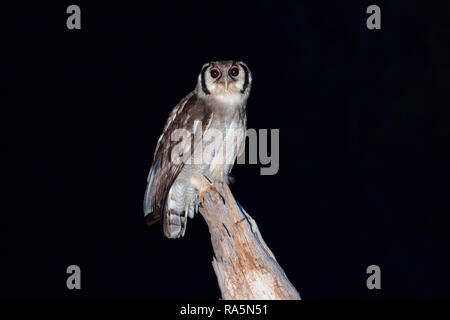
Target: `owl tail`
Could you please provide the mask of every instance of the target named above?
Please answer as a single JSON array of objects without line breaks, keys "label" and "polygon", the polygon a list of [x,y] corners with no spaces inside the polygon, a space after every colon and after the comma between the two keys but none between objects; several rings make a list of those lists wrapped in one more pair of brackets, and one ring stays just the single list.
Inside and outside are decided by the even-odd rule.
[{"label": "owl tail", "polygon": [[185,233],[186,229],[187,223],[188,218],[194,218],[195,210],[199,208],[196,207],[196,201],[193,200],[184,202],[183,206],[180,206],[176,201],[170,200],[170,195],[166,200],[166,204],[165,209],[162,220],[163,232],[166,237],[171,239],[183,237]]},{"label": "owl tail", "polygon": [[184,236],[186,229],[188,217],[188,211],[184,211],[180,213],[170,209],[164,214],[163,221],[163,230],[164,234],[167,238],[174,239],[179,238]]}]

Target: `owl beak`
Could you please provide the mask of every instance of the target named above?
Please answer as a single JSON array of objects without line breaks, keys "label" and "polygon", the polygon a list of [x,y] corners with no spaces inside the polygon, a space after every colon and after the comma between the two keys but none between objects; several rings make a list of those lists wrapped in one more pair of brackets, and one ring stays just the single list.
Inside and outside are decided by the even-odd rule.
[{"label": "owl beak", "polygon": [[227,91],[228,87],[228,78],[225,74],[224,78],[225,88]]}]

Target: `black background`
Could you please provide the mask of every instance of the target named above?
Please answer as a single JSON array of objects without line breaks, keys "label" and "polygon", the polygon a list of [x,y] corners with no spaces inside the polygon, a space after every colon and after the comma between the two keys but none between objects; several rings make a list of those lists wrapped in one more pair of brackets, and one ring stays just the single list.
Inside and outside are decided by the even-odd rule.
[{"label": "black background", "polygon": [[[156,143],[168,114],[178,101],[194,88],[202,63],[219,59],[240,59],[248,63],[254,79],[248,106],[248,127],[280,129],[280,170],[275,176],[260,176],[260,165],[236,165],[232,172],[237,181],[230,187],[236,198],[258,223],[263,236],[289,278],[304,299],[449,298],[448,248],[450,159],[448,155],[450,67],[450,4],[445,2],[401,1],[336,1],[176,2],[126,1],[75,1],[20,1],[13,5],[2,5],[3,90],[1,111],[2,189],[0,236],[0,298],[42,299],[218,299],[220,294],[211,264],[213,254],[206,225],[200,215],[190,221],[184,239],[165,240],[157,226],[147,227],[143,221],[142,201]],[[82,291],[66,289],[66,268],[73,263],[82,269]],[[72,3],[81,6],[82,30],[66,29],[66,7]],[[381,6],[382,30],[366,29],[366,9],[371,3]],[[382,267],[382,290],[368,290],[366,268],[373,263]]]}]

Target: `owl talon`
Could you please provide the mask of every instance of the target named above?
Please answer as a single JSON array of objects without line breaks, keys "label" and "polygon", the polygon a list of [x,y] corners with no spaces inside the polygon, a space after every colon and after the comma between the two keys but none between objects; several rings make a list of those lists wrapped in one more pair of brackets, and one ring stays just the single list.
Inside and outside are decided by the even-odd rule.
[{"label": "owl talon", "polygon": [[211,184],[212,184],[212,181],[205,175],[203,175],[204,178]]},{"label": "owl talon", "polygon": [[203,201],[205,196],[208,191],[212,193],[221,198],[222,201],[225,206],[225,202],[226,203],[224,198],[220,193],[214,186],[210,185],[207,186],[199,192],[198,201],[199,199],[199,204],[202,205]]}]

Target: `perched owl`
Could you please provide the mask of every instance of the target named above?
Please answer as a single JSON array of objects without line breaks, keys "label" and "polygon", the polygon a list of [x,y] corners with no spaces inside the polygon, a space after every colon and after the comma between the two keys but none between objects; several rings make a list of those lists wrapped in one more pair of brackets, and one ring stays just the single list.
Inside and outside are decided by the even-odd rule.
[{"label": "perched owl", "polygon": [[250,91],[252,79],[249,68],[245,63],[237,61],[217,61],[205,64],[201,69],[195,89],[179,102],[171,112],[157,143],[152,166],[147,180],[148,182],[144,200],[144,212],[149,226],[162,218],[163,234],[169,238],[178,238],[184,236],[188,217],[193,218],[206,191],[217,192],[211,184],[216,181],[228,182],[228,176],[237,157],[245,150],[246,106]]}]

